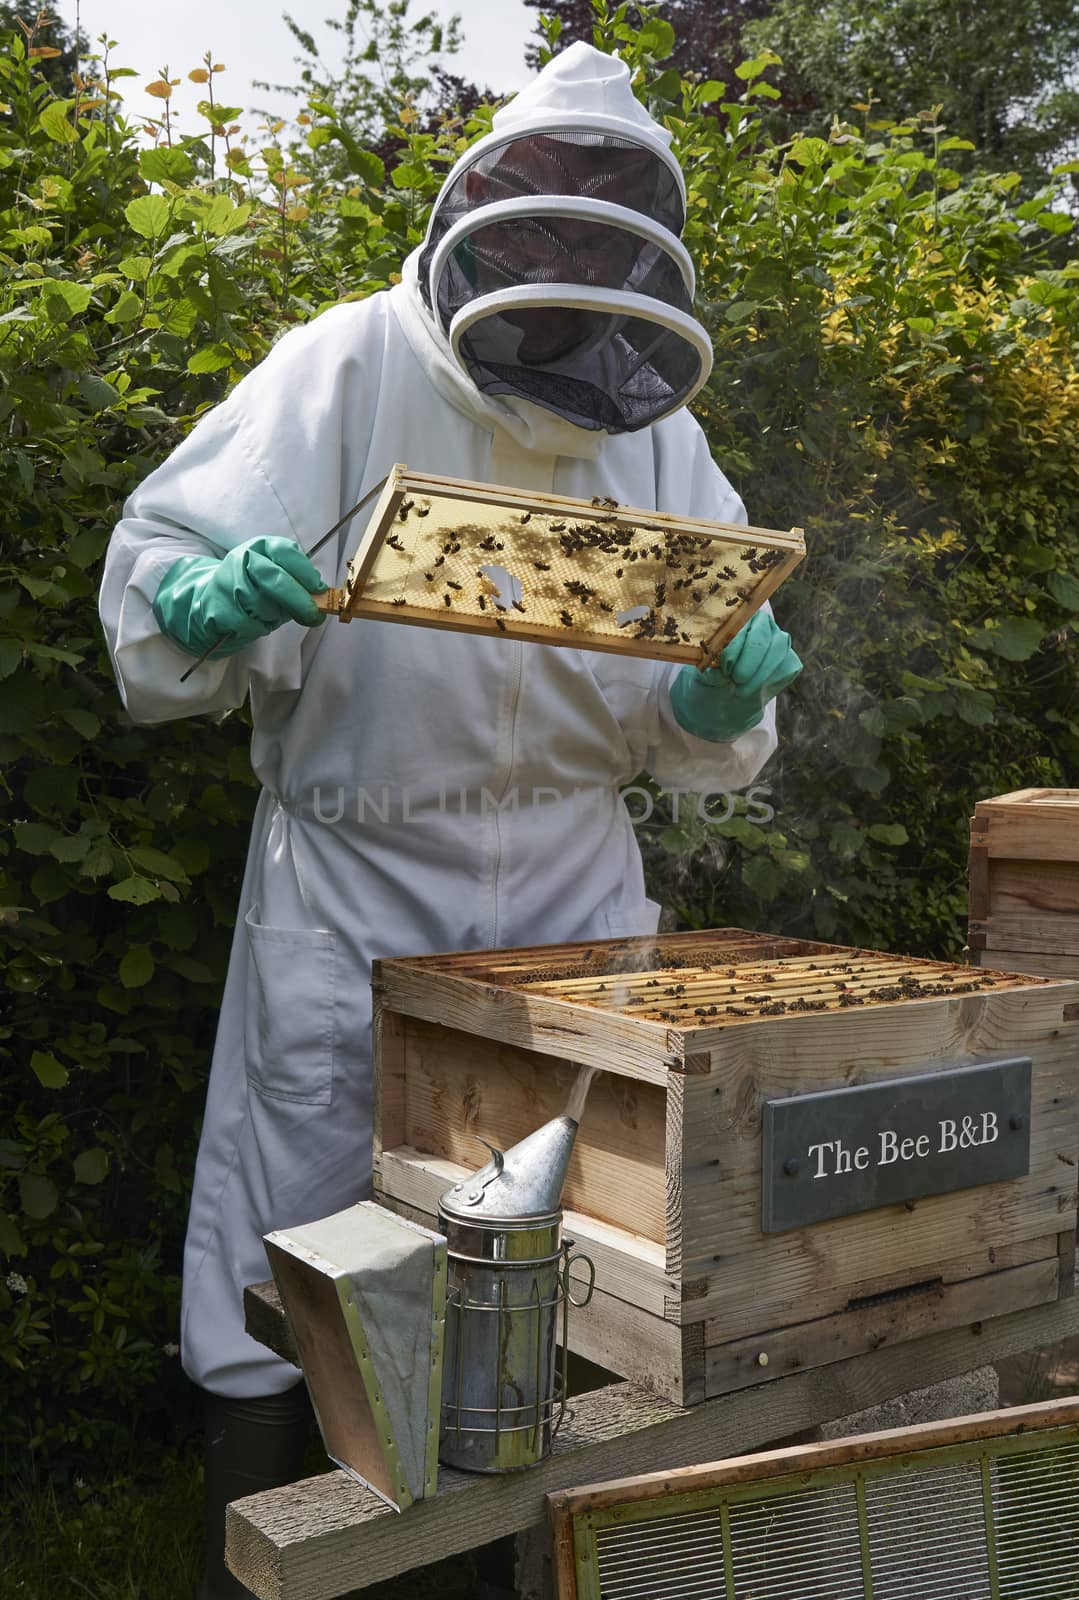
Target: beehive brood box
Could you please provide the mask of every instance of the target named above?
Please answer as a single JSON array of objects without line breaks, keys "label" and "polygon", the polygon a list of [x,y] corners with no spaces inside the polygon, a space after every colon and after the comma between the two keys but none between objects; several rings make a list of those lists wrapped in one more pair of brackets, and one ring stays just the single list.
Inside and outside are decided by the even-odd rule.
[{"label": "beehive brood box", "polygon": [[979,966],[1052,976],[1079,978],[1079,790],[1029,788],[978,802],[970,824],[968,944]]},{"label": "beehive brood box", "polygon": [[579,1064],[596,1067],[564,1193],[567,1231],[595,1262],[597,1291],[589,1307],[570,1316],[571,1347],[619,1374],[649,1383],[681,1404],[1071,1292],[1075,1240],[1079,1105],[1079,986],[727,929],[647,938],[376,962],[376,1191],[386,1203],[422,1221],[433,1218],[441,1191],[487,1159],[481,1138],[504,1148],[564,1109]]}]

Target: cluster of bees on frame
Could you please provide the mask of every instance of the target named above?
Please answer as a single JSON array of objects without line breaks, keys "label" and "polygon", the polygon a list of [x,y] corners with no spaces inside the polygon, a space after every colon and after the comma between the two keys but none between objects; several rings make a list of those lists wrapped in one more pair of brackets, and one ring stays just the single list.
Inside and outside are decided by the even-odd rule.
[{"label": "cluster of bees on frame", "polygon": [[[433,511],[430,499],[406,496],[397,508],[394,529],[384,539],[385,546],[411,559],[405,582],[422,572],[422,592],[413,599],[399,593],[390,604],[486,613],[500,631],[506,632],[515,612],[527,618],[531,613],[522,598],[509,600],[480,564],[474,570],[475,591],[462,570],[461,554],[485,559],[489,567],[505,561],[538,574],[530,620],[541,626],[607,632],[619,627],[627,638],[688,645],[702,642],[686,631],[686,623],[700,612],[713,633],[722,609],[740,606],[753,592],[746,574],[763,574],[784,560],[782,551],[748,545],[738,550],[689,534],[628,526],[618,517],[619,503],[607,497],[593,496],[591,515],[578,519],[535,511],[502,509],[499,523],[459,523],[450,532],[443,526],[422,538],[422,523]],[[552,566],[575,573],[562,578]],[[400,536],[409,523],[409,544]]]},{"label": "cluster of bees on frame", "polygon": [[[594,994],[573,994],[574,1002],[622,1012],[634,1007],[639,1018],[699,1027],[705,1022],[721,1023],[730,1018],[763,1018],[794,1015],[803,1011],[832,1011],[860,1005],[883,1005],[894,1000],[926,1000],[941,996],[975,994],[982,989],[994,989],[1005,975],[982,973],[973,979],[966,965],[919,979],[918,973],[902,973],[892,981],[864,988],[864,981],[875,975],[871,965],[856,966],[853,962],[800,963],[797,975],[778,962],[774,971],[741,972],[740,967],[667,958],[660,970],[637,970],[636,981],[623,971],[604,971],[604,981],[597,982]],[[787,999],[774,991],[781,978],[788,989],[796,975],[798,992]],[[535,980],[547,974],[527,973],[522,978]],[[552,993],[558,981],[552,978]]]}]

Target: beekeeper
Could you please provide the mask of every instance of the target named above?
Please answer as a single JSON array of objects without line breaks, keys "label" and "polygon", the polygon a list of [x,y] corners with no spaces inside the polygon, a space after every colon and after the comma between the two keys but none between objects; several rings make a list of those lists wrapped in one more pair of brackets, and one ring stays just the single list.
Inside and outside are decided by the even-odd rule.
[{"label": "beekeeper", "polygon": [[[361,512],[313,562],[304,552],[399,461],[417,470],[740,523],[746,514],[685,407],[710,373],[710,341],[693,314],[694,272],[681,240],[686,190],[668,138],[632,95],[626,65],[579,42],[553,60],[452,169],[400,286],[332,309],[287,337],[130,497],[109,548],[100,606],[124,703],[138,723],[225,712],[251,700],[253,765],[261,784],[222,1007],[186,1242],[182,1334],[184,1368],[210,1397],[208,1493],[218,1529],[226,1500],[296,1474],[301,1411],[296,1371],[243,1332],[242,1287],[267,1275],[263,1234],[335,1211],[368,1194],[371,1161],[370,970],[371,957],[648,933],[658,924],[620,788],[644,768],[664,785],[715,792],[749,785],[775,746],[773,698],[801,666],[767,609],[756,616],[712,671],[383,622],[324,626],[311,594],[340,583],[366,518]],[[202,1595],[240,1593],[212,1553]],[[214,655],[181,683],[194,658],[218,640]]]}]

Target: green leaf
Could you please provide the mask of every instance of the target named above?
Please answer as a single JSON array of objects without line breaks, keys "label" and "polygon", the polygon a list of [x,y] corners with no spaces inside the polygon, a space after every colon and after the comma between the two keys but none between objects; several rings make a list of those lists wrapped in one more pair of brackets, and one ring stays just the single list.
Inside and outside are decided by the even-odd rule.
[{"label": "green leaf", "polygon": [[112,849],[107,845],[99,843],[93,846],[80,868],[80,876],[88,877],[95,880],[110,873],[113,869],[114,855]]},{"label": "green leaf", "polygon": [[30,822],[20,822],[15,825],[14,831],[16,847],[27,854],[38,856],[44,855],[50,851],[53,841],[60,836],[54,828],[46,824]]},{"label": "green leaf", "polygon": [[145,872],[153,876],[184,884],[188,883],[188,875],[183,866],[166,853],[150,847],[136,846],[129,851],[130,859]]},{"label": "green leaf", "polygon": [[744,884],[763,901],[767,903],[776,898],[785,885],[785,875],[782,869],[768,856],[760,854],[745,862],[742,867],[742,879]]},{"label": "green leaf", "polygon": [[59,1195],[54,1183],[46,1177],[36,1174],[22,1174],[18,1180],[21,1205],[24,1213],[34,1220],[43,1220],[52,1214],[59,1202]]},{"label": "green leaf", "polygon": [[113,406],[120,398],[119,390],[110,382],[93,373],[83,373],[78,379],[77,388],[92,413],[96,414]]},{"label": "green leaf", "polygon": [[64,279],[48,279],[42,281],[42,291],[47,313],[53,322],[65,322],[72,316],[81,314],[89,306],[92,292],[89,286]]},{"label": "green leaf", "polygon": [[77,1182],[88,1185],[96,1185],[103,1181],[109,1170],[109,1156],[103,1147],[93,1147],[80,1153],[74,1161],[74,1175]]},{"label": "green leaf", "polygon": [[138,160],[140,174],[147,182],[159,184],[168,181],[181,185],[189,184],[196,174],[195,165],[183,149],[176,147],[161,146],[150,150],[145,150],[140,153]]},{"label": "green leaf", "polygon": [[1011,617],[995,628],[987,628],[979,630],[971,636],[971,641],[977,648],[989,650],[1005,659],[1018,662],[1028,660],[1040,646],[1044,633],[1042,626],[1032,618]]},{"label": "green leaf", "polygon": [[92,847],[92,841],[84,835],[72,835],[55,839],[50,848],[51,855],[59,862],[69,864],[83,860]]},{"label": "green leaf", "polygon": [[[778,63],[779,58],[769,50],[759,56],[744,61],[735,67],[735,75],[744,82],[749,81],[759,76],[768,66]],[[815,143],[824,143],[818,139]]]},{"label": "green leaf", "polygon": [[131,948],[124,957],[119,966],[119,977],[124,989],[142,988],[152,978],[155,968],[154,956],[148,946],[138,945]]},{"label": "green leaf", "polygon": [[908,842],[908,832],[903,824],[882,824],[878,823],[870,826],[868,830],[868,837],[877,842],[892,846],[900,846]]},{"label": "green leaf", "polygon": [[27,1252],[27,1247],[16,1224],[10,1215],[5,1212],[0,1212],[0,1253],[8,1258],[25,1256]]},{"label": "green leaf", "polygon": [[71,100],[54,99],[47,104],[41,113],[39,119],[39,127],[51,141],[64,144],[78,143],[79,135],[68,116],[73,104]]},{"label": "green leaf", "polygon": [[146,238],[158,238],[164,235],[168,229],[171,219],[171,207],[167,199],[160,195],[145,195],[130,201],[125,208],[125,213],[129,226],[139,235]]},{"label": "green leaf", "polygon": [[225,236],[236,232],[244,226],[253,209],[249,203],[235,204],[227,194],[220,194],[215,196],[203,219],[203,223],[207,230],[217,236]]},{"label": "green leaf", "polygon": [[140,296],[130,289],[124,289],[120,294],[111,309],[105,314],[104,321],[112,325],[116,325],[134,321],[140,316],[142,309],[142,302]]},{"label": "green leaf", "polygon": [[842,857],[852,856],[860,850],[864,841],[861,830],[845,821],[838,821],[831,826],[829,837],[829,844],[832,852]]},{"label": "green leaf", "polygon": [[227,346],[220,344],[213,344],[198,351],[188,359],[187,370],[194,375],[217,372],[230,365],[234,358],[234,354]]},{"label": "green leaf", "polygon": [[0,679],[7,677],[19,666],[22,660],[23,652],[22,645],[18,640],[10,639],[0,639]]},{"label": "green leaf", "polygon": [[789,153],[789,159],[804,167],[817,166],[827,159],[830,153],[829,146],[825,140],[814,137],[805,137],[794,140]]},{"label": "green leaf", "polygon": [[56,1057],[46,1052],[34,1051],[31,1056],[31,1067],[40,1084],[48,1089],[60,1089],[66,1086],[69,1076],[68,1071]]},{"label": "green leaf", "polygon": [[63,720],[85,739],[91,740],[97,737],[101,730],[101,723],[98,717],[92,713],[75,707],[74,709],[65,709],[62,713]]},{"label": "green leaf", "polygon": [[158,887],[147,878],[133,875],[111,886],[107,891],[109,898],[125,903],[144,905],[162,897]]},{"label": "green leaf", "polygon": [[1044,210],[1038,213],[1035,219],[1042,228],[1054,235],[1060,235],[1070,232],[1074,224],[1074,219],[1065,212]]},{"label": "green leaf", "polygon": [[1054,599],[1067,610],[1079,612],[1079,581],[1069,573],[1061,572],[1052,572],[1047,579],[1047,586]]},{"label": "green leaf", "polygon": [[652,16],[647,21],[638,36],[640,45],[655,58],[664,59],[670,55],[674,48],[676,35],[673,26],[663,18]]},{"label": "green leaf", "polygon": [[143,256],[126,256],[119,263],[119,270],[129,278],[137,282],[143,282],[148,278],[153,264],[151,258]]}]

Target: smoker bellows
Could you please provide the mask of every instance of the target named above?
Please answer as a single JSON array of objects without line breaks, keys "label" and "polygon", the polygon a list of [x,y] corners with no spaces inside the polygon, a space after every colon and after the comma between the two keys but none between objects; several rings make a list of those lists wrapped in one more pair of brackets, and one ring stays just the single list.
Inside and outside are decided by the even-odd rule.
[{"label": "smoker bellows", "polygon": [[563,1193],[567,1231],[596,1265],[596,1293],[570,1325],[571,1347],[619,1373],[654,1385],[681,1404],[1055,1297],[1070,1290],[1076,1226],[1076,1160],[1079,1153],[1079,985],[725,929],[644,939],[384,961],[376,966],[376,1186],[383,1202],[419,1220],[434,1218],[440,1193],[480,1163],[478,1139],[513,1141],[563,1110],[579,1064],[597,1067]]}]

